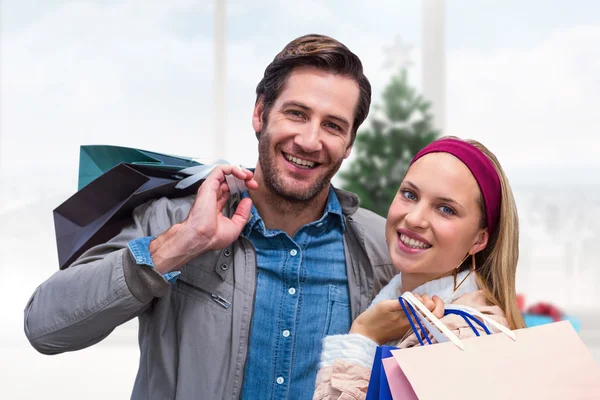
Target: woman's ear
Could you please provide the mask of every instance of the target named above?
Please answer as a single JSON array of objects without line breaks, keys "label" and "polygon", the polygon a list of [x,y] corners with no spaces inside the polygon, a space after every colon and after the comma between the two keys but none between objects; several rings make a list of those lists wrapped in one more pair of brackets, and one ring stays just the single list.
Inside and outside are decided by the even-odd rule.
[{"label": "woman's ear", "polygon": [[489,236],[487,228],[485,228],[478,231],[475,241],[469,252],[471,254],[475,254],[486,248],[488,242]]}]

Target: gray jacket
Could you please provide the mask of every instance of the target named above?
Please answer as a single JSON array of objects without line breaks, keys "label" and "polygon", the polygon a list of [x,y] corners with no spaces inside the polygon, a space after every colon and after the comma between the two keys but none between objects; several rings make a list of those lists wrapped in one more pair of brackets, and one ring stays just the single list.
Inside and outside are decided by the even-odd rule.
[{"label": "gray jacket", "polygon": [[[85,253],[69,268],[57,272],[35,290],[25,309],[25,333],[34,348],[43,354],[55,354],[82,349],[101,341],[118,326],[135,317],[139,318],[140,365],[131,399],[239,399],[241,391],[255,295],[256,261],[255,249],[246,238],[240,237],[228,248],[203,254],[184,266],[176,284],[172,286],[154,269],[136,265],[126,246],[131,239],[160,234],[186,218],[194,200],[192,196],[178,199],[159,199],[138,207],[134,212],[133,223],[108,243],[96,246]],[[352,319],[367,308],[374,296],[396,273],[390,261],[384,237],[384,219],[369,211],[359,208],[357,196],[336,189],[347,227],[344,237]],[[232,199],[224,211],[232,215],[238,202]]]}]

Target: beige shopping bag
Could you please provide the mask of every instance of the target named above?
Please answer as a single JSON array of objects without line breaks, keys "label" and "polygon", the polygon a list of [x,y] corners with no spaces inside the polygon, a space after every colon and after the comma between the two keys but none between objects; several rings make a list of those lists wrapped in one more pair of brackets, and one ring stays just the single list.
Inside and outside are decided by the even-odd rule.
[{"label": "beige shopping bag", "polygon": [[[394,399],[418,398],[423,400],[436,399],[483,399],[487,400],[528,399],[600,399],[600,367],[568,321],[511,331],[504,328],[503,332],[460,340],[408,292],[403,298],[410,301],[421,313],[420,319],[435,338],[445,342],[427,346],[393,350],[393,358],[383,361],[386,374]],[[478,317],[498,328],[492,321],[474,310],[470,310]]]}]

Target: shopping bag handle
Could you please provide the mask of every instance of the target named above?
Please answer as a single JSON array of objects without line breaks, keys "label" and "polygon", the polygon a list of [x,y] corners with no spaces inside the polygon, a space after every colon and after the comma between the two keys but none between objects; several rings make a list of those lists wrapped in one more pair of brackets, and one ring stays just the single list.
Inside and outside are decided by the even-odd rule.
[{"label": "shopping bag handle", "polygon": [[[463,351],[464,346],[458,337],[454,334],[434,315],[410,292],[406,292],[400,297],[417,307],[420,312],[417,315],[430,333],[439,343],[450,341]],[[476,310],[470,307],[447,304],[445,308],[449,309],[462,310],[480,318],[485,322],[496,328],[514,341],[516,341],[516,336],[511,330]]]},{"label": "shopping bag handle", "polygon": [[472,329],[476,336],[481,336],[478,329],[473,325],[473,321],[478,325],[484,330],[487,335],[491,335],[491,331],[486,324],[465,311],[459,310],[455,310],[445,309],[444,316],[451,315],[456,315],[461,316],[464,320]]},{"label": "shopping bag handle", "polygon": [[499,332],[503,333],[514,341],[516,341],[516,336],[513,331],[491,318],[490,316],[486,315],[471,307],[460,305],[448,304],[444,307],[449,310],[456,310],[463,311],[473,316],[478,317],[485,323],[489,330],[494,330],[490,327],[496,328]]},{"label": "shopping bag handle", "polygon": [[[420,312],[417,315],[421,321],[426,327],[429,332],[436,340],[439,343],[450,341],[457,347],[462,350],[464,350],[464,346],[458,337],[453,333],[436,317],[432,313],[410,292],[406,292],[401,295],[401,298],[405,300],[410,304],[417,307]],[[419,334],[416,331],[415,334]]]},{"label": "shopping bag handle", "polygon": [[[178,182],[175,188],[178,189],[185,189],[206,178],[216,166],[226,163],[224,160],[218,160],[217,163],[194,166],[183,169],[177,172],[177,174],[187,175],[187,177]],[[226,175],[225,178],[231,195],[233,195],[247,191],[247,187],[243,181],[230,175]]]},{"label": "shopping bag handle", "polygon": [[[412,305],[406,300],[400,297],[398,299],[410,325],[421,346],[426,345],[418,332],[422,332],[428,333]],[[474,326],[473,321],[482,328],[487,335],[491,335],[491,329],[486,324],[465,311],[458,309],[447,309],[444,312],[444,316],[451,314],[461,316],[474,332],[476,336],[480,336],[479,330]],[[432,344],[429,335],[423,335],[428,344]],[[446,341],[446,337],[439,337],[440,341]],[[437,333],[433,326],[430,333]],[[419,328],[419,330],[413,322],[413,317]]]},{"label": "shopping bag handle", "polygon": [[[428,333],[423,326],[421,321],[413,307],[409,302],[401,297],[398,298],[398,299],[409,323],[419,342],[421,346],[425,345],[423,341],[419,332],[423,332]],[[412,320],[411,313],[415,320],[418,325],[419,325],[420,331],[417,329]],[[428,335],[424,335],[424,336],[429,344],[433,344],[432,343]]]}]

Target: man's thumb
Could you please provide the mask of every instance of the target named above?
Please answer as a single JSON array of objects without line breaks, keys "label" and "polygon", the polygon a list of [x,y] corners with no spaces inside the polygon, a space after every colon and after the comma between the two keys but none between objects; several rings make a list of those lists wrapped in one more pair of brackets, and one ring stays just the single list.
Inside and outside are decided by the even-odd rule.
[{"label": "man's thumb", "polygon": [[235,213],[232,217],[231,220],[236,227],[241,231],[247,223],[249,218],[252,205],[252,200],[249,198],[245,198],[240,201],[237,207]]}]

